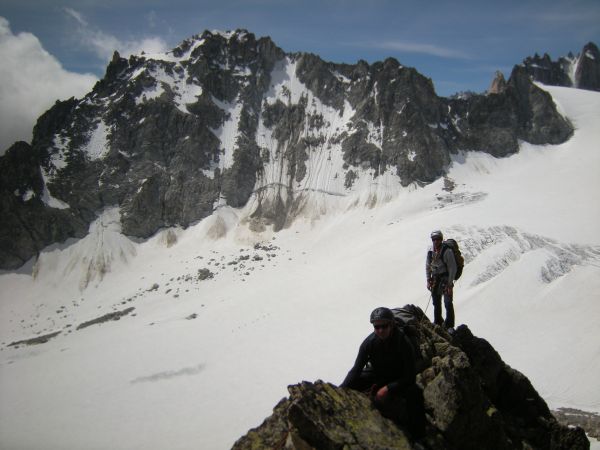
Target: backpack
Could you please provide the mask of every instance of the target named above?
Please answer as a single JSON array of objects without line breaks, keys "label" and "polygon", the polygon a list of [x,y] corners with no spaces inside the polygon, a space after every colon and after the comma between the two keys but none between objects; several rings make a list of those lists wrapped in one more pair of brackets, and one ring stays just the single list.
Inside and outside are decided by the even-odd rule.
[{"label": "backpack", "polygon": [[457,241],[453,239],[448,239],[442,242],[442,257],[443,259],[443,254],[446,249],[450,248],[453,252],[456,263],[457,268],[455,278],[455,280],[458,280],[462,274],[464,266],[464,258],[462,255]]},{"label": "backpack", "polygon": [[405,305],[404,307],[392,308],[391,310],[394,316],[394,321],[397,328],[401,331],[405,341],[411,349],[415,363],[416,372],[419,373],[424,369],[426,365],[419,346],[418,339],[418,334],[415,328],[414,322],[418,321],[417,317],[423,315],[423,312],[417,307],[413,305]]}]

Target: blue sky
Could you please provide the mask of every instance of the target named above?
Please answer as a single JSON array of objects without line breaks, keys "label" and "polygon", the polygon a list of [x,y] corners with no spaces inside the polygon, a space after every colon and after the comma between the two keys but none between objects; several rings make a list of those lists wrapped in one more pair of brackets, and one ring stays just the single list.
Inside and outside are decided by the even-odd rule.
[{"label": "blue sky", "polygon": [[[369,1],[341,0],[302,1],[294,0],[145,0],[0,0],[0,44],[10,52],[15,41],[29,40],[29,48],[36,43],[70,80],[66,85],[74,85],[73,77],[81,76],[81,88],[93,78],[100,78],[114,49],[123,54],[171,49],[184,39],[207,29],[230,30],[242,27],[259,36],[270,36],[279,47],[288,52],[305,51],[317,54],[327,61],[353,63],[361,59],[371,62],[392,57],[432,79],[438,94],[444,96],[467,90],[482,92],[487,89],[496,70],[501,70],[508,77],[513,66],[529,55],[548,53],[554,60],[571,52],[578,53],[589,40],[600,45],[600,1],[594,0],[442,1],[373,0]],[[11,77],[19,83],[24,76],[22,67],[16,74],[6,74],[10,68],[0,69],[0,80]],[[18,52],[12,51],[14,69],[19,65]],[[19,90],[12,89],[14,98]]]}]

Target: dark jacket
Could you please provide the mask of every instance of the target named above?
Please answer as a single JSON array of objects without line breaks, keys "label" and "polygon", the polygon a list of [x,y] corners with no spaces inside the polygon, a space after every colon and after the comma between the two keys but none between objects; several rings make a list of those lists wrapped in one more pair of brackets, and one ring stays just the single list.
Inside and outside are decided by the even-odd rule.
[{"label": "dark jacket", "polygon": [[361,375],[366,365],[370,363],[374,383],[379,387],[387,385],[390,393],[398,393],[413,385],[416,377],[415,358],[413,351],[402,331],[395,326],[391,334],[387,340],[382,340],[373,333],[366,338],[361,345],[354,365],[347,375],[341,386],[356,389],[360,384]]}]

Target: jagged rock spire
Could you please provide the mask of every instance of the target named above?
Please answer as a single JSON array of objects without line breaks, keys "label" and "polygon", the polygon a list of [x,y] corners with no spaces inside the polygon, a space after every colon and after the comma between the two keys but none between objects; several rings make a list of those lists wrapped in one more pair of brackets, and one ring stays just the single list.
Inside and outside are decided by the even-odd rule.
[{"label": "jagged rock spire", "polygon": [[584,46],[575,71],[575,77],[576,87],[583,89],[600,91],[600,52],[598,48],[594,43],[590,42]]},{"label": "jagged rock spire", "polygon": [[495,76],[488,90],[488,94],[501,94],[506,90],[507,84],[503,74],[501,71],[496,71]]},{"label": "jagged rock spire", "polygon": [[562,57],[554,62],[547,53],[542,57],[536,54],[535,56],[526,58],[521,65],[532,79],[547,85],[570,87],[589,90],[600,91],[600,52],[597,46],[593,42],[589,42],[583,48],[580,54],[574,57],[571,52],[567,57]]}]

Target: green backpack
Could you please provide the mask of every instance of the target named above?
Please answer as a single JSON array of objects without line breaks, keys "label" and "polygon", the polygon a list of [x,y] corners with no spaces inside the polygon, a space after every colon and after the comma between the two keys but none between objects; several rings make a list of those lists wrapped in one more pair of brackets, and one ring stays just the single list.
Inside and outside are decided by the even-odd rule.
[{"label": "green backpack", "polygon": [[461,253],[459,246],[456,240],[452,239],[448,239],[442,242],[442,257],[443,259],[443,254],[446,249],[450,248],[453,252],[456,263],[457,269],[455,277],[455,280],[458,280],[462,274],[464,266],[464,258]]}]

